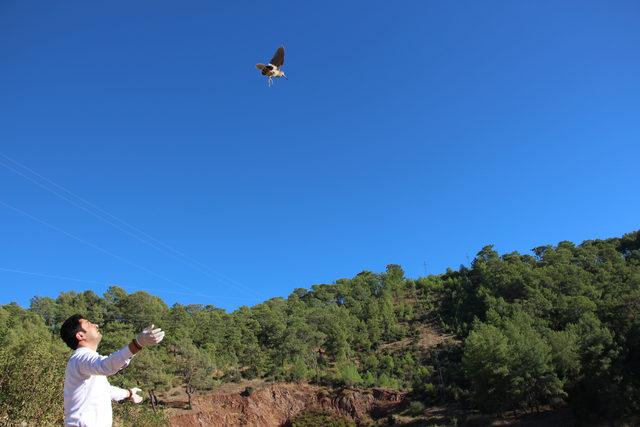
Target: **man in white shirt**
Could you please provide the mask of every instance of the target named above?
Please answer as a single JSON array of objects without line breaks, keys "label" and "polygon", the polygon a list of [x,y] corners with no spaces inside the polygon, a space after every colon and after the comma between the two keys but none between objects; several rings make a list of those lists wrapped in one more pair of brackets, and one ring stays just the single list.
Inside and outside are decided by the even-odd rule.
[{"label": "man in white shirt", "polygon": [[60,333],[63,340],[74,351],[68,362],[65,375],[64,392],[64,418],[65,426],[89,427],[100,426],[108,427],[112,425],[112,415],[111,400],[117,401],[127,399],[137,403],[142,402],[142,397],[136,394],[141,391],[138,387],[127,390],[116,387],[110,385],[106,377],[115,374],[128,365],[132,357],[144,347],[158,344],[164,337],[164,331],[158,328],[154,329],[153,325],[145,329],[126,346],[108,356],[102,356],[97,353],[97,348],[101,340],[102,336],[97,325],[77,314],[70,317],[63,323]]}]

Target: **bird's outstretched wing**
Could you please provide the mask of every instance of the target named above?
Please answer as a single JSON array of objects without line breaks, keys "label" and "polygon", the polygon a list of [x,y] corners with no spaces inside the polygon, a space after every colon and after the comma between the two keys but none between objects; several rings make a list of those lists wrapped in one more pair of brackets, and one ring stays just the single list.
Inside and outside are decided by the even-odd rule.
[{"label": "bird's outstretched wing", "polygon": [[280,67],[284,64],[284,47],[280,46],[276,51],[273,57],[269,63],[279,68]]},{"label": "bird's outstretched wing", "polygon": [[257,65],[256,63],[256,68],[260,70],[263,70],[265,68],[265,64],[259,63]]}]

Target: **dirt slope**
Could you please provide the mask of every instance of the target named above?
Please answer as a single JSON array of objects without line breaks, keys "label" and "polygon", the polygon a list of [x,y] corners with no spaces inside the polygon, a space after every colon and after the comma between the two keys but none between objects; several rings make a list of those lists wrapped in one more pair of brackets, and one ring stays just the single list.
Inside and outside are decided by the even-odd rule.
[{"label": "dirt slope", "polygon": [[193,396],[193,409],[189,411],[183,410],[174,410],[170,418],[171,425],[178,427],[207,426],[282,426],[292,417],[307,409],[320,409],[333,414],[349,417],[359,423],[370,421],[372,416],[384,413],[401,403],[405,397],[405,393],[380,389],[367,390],[345,389],[335,392],[322,387],[304,384],[276,383],[258,386],[249,397],[245,397],[236,392],[231,393],[227,390],[220,390],[213,393]]}]

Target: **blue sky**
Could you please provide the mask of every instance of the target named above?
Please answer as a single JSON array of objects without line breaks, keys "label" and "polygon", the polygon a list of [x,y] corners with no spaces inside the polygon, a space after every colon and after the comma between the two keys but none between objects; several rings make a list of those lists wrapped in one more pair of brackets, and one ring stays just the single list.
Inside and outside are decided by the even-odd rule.
[{"label": "blue sky", "polygon": [[[639,228],[640,136],[640,4],[635,1],[599,2],[584,1],[230,2],[157,2],[4,1],[0,6],[0,232],[4,248],[0,253],[0,304],[15,301],[26,307],[32,295],[55,296],[61,291],[93,289],[100,294],[112,283],[131,291],[148,288],[168,302],[213,304],[228,309],[288,294],[295,288],[352,276],[363,270],[383,271],[388,263],[401,264],[410,278],[439,272],[467,263],[482,246],[493,243],[499,252],[525,251],[542,244],[619,236]],[[269,60],[278,44],[285,44],[287,81],[278,81],[270,89],[253,64]]]}]

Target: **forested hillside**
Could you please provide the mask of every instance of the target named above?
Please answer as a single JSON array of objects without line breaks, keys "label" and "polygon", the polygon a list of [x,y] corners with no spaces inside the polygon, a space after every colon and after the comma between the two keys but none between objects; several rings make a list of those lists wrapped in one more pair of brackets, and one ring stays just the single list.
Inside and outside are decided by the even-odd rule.
[{"label": "forested hillside", "polygon": [[[471,265],[416,279],[406,278],[400,265],[389,265],[384,273],[363,272],[350,279],[294,290],[287,299],[276,298],[228,313],[213,306],[177,304],[169,308],[161,299],[145,292],[128,293],[114,286],[104,294],[63,292],[55,299],[35,296],[28,309],[12,304],[0,306],[0,424],[11,424],[26,420],[39,425],[61,421],[64,367],[70,352],[58,337],[58,328],[67,317],[76,312],[101,325],[103,339],[98,351],[104,355],[126,344],[142,328],[153,322],[168,332],[162,345],[142,351],[127,369],[110,379],[114,385],[141,386],[157,409],[117,405],[116,413],[121,419],[163,423],[163,404],[156,399],[157,394],[179,385],[188,393],[210,390],[222,383],[257,378],[274,381],[307,382],[338,386],[385,387],[409,391],[417,411],[432,404],[457,405],[496,414],[511,410],[532,410],[546,405],[569,406],[580,420],[595,416],[605,419],[626,419],[640,413],[640,231],[618,238],[586,241],[578,245],[564,240],[555,246],[539,246],[529,254],[510,253],[501,255],[488,246],[479,251]],[[441,340],[428,340],[436,331]]]}]

